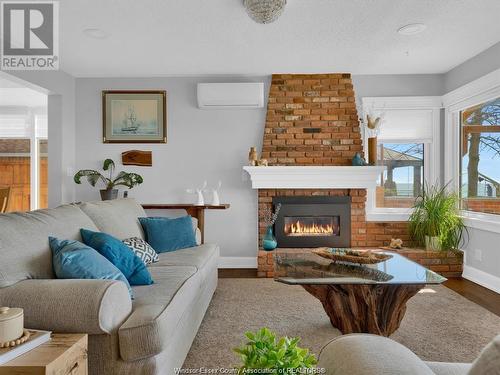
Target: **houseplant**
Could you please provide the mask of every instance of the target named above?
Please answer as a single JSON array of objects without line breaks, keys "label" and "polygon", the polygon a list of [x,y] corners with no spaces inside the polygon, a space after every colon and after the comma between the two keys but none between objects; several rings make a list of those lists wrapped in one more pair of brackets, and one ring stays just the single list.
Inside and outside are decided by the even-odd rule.
[{"label": "houseplant", "polygon": [[116,199],[118,192],[117,186],[125,186],[131,189],[135,186],[141,184],[143,181],[143,177],[135,173],[130,173],[122,171],[115,176],[114,177],[115,165],[113,159],[106,159],[103,164],[103,170],[108,172],[106,176],[95,170],[91,170],[87,169],[78,171],[74,176],[74,182],[81,185],[81,178],[86,177],[91,186],[95,186],[100,181],[105,187],[105,189],[100,189],[101,199],[104,200]]},{"label": "houseplant", "polygon": [[271,371],[264,373],[274,373],[278,374],[297,373],[289,370],[300,369],[313,368],[316,363],[316,359],[314,355],[310,353],[308,349],[304,349],[297,346],[300,338],[293,338],[283,337],[278,340],[275,334],[267,328],[263,328],[255,332],[247,332],[245,335],[249,341],[240,347],[233,350],[240,356],[242,363],[238,370],[238,374],[253,373],[250,369],[267,369]]},{"label": "houseplant", "polygon": [[409,219],[409,229],[412,239],[420,246],[424,246],[428,250],[455,250],[459,248],[464,238],[464,233],[466,230],[463,220],[459,214],[459,198],[457,194],[449,191],[447,185],[442,187],[426,185],[422,192],[417,198]]}]

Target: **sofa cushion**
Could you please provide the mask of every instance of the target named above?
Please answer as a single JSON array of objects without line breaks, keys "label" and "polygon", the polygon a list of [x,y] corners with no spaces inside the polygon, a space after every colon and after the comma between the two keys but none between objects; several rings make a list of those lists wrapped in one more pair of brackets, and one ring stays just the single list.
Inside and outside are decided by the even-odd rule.
[{"label": "sofa cushion", "polygon": [[84,243],[97,251],[121,271],[131,285],[149,285],[153,283],[151,276],[144,263],[129,247],[119,240],[106,233],[92,231],[81,228],[81,235]]},{"label": "sofa cushion", "polygon": [[472,366],[469,372],[469,375],[500,375],[500,335],[498,335],[483,349],[479,356],[472,364]]},{"label": "sofa cushion", "polygon": [[159,257],[155,250],[144,240],[138,237],[131,237],[133,238],[124,239],[122,242],[130,248],[144,263],[146,265],[159,261]]},{"label": "sofa cushion", "polygon": [[212,256],[218,256],[218,246],[213,244],[203,244],[203,245],[175,251],[159,254],[159,261],[148,266],[150,267],[163,266],[184,266],[188,265],[197,267],[199,269],[203,267]]},{"label": "sofa cushion", "polygon": [[81,240],[80,231],[82,227],[97,230],[97,228],[91,219],[76,206],[72,205],[64,205],[57,208],[21,213],[0,214],[0,256],[2,260],[0,264],[0,287],[4,287],[29,278],[40,278],[47,279],[54,278],[52,263],[52,254],[49,247],[48,237],[53,236],[68,239]]},{"label": "sofa cushion", "polygon": [[144,230],[147,242],[154,248],[157,253],[160,253],[177,250],[196,246],[196,241],[195,232],[193,228],[192,220],[190,216],[178,217],[180,218],[157,217],[145,218],[147,217],[138,218]]},{"label": "sofa cushion", "polygon": [[201,286],[201,277],[194,266],[167,266],[150,268],[155,284],[148,286],[137,286],[133,287],[135,298],[133,302],[132,313],[119,330],[119,336],[120,356],[126,361],[133,361],[153,356],[165,349],[167,345],[172,344],[169,340],[176,328],[177,324],[186,310],[191,308]]},{"label": "sofa cushion", "polygon": [[49,237],[49,242],[53,255],[53,265],[56,276],[61,279],[95,279],[114,280],[123,282],[127,287],[131,296],[132,294],[129,283],[121,271],[107,259],[92,248],[76,240],[60,240],[54,237]]},{"label": "sofa cushion", "polygon": [[346,374],[355,375],[371,375],[375,374],[396,375],[433,375],[431,369],[411,351],[402,345],[388,338],[380,336],[368,334],[349,334],[335,338],[322,349],[319,357],[318,368],[326,368],[326,375],[342,375]]},{"label": "sofa cushion", "polygon": [[90,217],[100,231],[107,233],[121,240],[132,237],[138,237],[144,239],[144,232],[137,218],[147,216],[141,205],[137,203],[134,199],[116,199],[116,200],[93,202],[88,202],[80,203],[79,207]]},{"label": "sofa cushion", "polygon": [[472,364],[464,363],[458,363],[436,362],[425,362],[428,367],[437,375],[467,375],[470,368]]}]

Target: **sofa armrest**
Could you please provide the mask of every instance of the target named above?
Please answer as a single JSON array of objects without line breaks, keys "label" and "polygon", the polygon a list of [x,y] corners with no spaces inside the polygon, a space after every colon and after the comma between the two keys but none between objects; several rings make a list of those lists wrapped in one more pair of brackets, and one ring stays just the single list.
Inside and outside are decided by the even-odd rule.
[{"label": "sofa armrest", "polygon": [[344,374],[357,375],[389,374],[408,375],[432,375],[434,374],[426,364],[415,355],[412,351],[400,344],[388,338],[369,334],[350,334],[338,337],[324,346],[320,353],[318,367],[326,369],[326,375],[340,375]]},{"label": "sofa armrest", "polygon": [[36,329],[48,330],[60,332],[78,332],[92,334],[107,334],[117,330],[131,312],[131,301],[127,287],[123,282],[111,280],[55,279],[47,280],[32,279],[19,282],[11,286],[0,289],[0,306],[19,307],[24,309],[25,327]]}]

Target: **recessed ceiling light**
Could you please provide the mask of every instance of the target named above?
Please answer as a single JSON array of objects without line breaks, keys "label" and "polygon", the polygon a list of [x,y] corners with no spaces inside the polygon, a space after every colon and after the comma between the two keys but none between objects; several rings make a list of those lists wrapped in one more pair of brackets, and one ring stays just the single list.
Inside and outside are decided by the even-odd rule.
[{"label": "recessed ceiling light", "polygon": [[88,37],[96,39],[106,39],[108,36],[109,38],[109,33],[101,29],[97,28],[87,28],[83,30],[83,33]]},{"label": "recessed ceiling light", "polygon": [[414,35],[423,32],[427,27],[425,24],[421,23],[412,23],[414,24],[410,24],[400,27],[397,31],[398,33],[402,35]]}]

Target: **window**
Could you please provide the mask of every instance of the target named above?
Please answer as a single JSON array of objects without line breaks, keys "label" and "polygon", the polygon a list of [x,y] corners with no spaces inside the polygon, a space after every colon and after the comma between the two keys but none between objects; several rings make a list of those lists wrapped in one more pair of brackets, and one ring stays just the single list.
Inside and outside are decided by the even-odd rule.
[{"label": "window", "polygon": [[461,131],[460,144],[461,156],[460,179],[461,208],[465,210],[500,215],[500,98],[467,108],[460,112]]},{"label": "window", "polygon": [[409,208],[413,206],[415,199],[421,192],[423,184],[424,170],[424,143],[403,143],[399,144],[389,143],[379,143],[378,150],[378,164],[386,166],[386,171],[381,175],[379,185],[376,189],[376,206],[384,208]]}]

